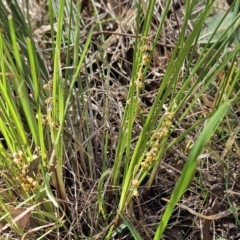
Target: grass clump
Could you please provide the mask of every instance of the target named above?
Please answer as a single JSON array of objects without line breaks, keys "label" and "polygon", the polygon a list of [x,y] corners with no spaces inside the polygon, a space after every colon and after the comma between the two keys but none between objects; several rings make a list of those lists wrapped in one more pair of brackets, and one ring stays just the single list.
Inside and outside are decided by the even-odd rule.
[{"label": "grass clump", "polygon": [[[24,12],[20,8],[21,2],[15,1],[0,10],[0,53],[1,57],[0,72],[0,150],[1,188],[0,211],[1,232],[5,237],[8,233],[15,239],[30,237],[37,239],[70,239],[173,239],[174,232],[180,232],[176,239],[197,239],[204,235],[203,240],[213,235],[227,239],[231,234],[225,229],[221,232],[211,227],[212,223],[221,225],[234,222],[239,227],[238,213],[239,205],[237,198],[239,171],[232,166],[230,159],[239,165],[239,54],[240,46],[238,42],[239,25],[238,0],[216,18],[212,16],[214,1],[207,1],[203,7],[196,1],[186,1],[185,5],[179,5],[171,1],[128,2],[120,4],[115,1],[104,3],[63,0],[58,2],[48,0],[41,24],[33,25],[31,11],[35,9],[26,3]],[[183,223],[178,225],[175,210]],[[222,25],[227,18],[229,24],[223,30]],[[186,209],[191,214],[186,221],[186,213]],[[214,184],[220,182],[220,187]]]}]

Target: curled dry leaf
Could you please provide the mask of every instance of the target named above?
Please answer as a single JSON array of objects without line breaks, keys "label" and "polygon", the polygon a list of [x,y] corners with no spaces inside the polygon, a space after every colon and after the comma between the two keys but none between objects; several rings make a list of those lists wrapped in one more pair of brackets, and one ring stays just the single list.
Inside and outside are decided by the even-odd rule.
[{"label": "curled dry leaf", "polygon": [[25,228],[29,220],[31,215],[31,211],[28,210],[30,209],[19,208],[15,208],[15,207],[11,205],[7,205],[6,208],[12,216],[12,219],[10,223],[8,224],[7,225],[5,220],[4,222],[4,220],[0,222],[0,232],[6,229],[10,226],[15,223],[16,224],[20,227],[23,228]]}]

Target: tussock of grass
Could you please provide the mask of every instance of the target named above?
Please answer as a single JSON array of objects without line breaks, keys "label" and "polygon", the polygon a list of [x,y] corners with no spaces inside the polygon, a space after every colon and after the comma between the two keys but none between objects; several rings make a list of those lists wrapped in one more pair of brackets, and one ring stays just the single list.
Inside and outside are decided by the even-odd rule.
[{"label": "tussock of grass", "polygon": [[[225,226],[240,226],[238,218],[239,204],[238,196],[239,188],[239,132],[239,25],[238,0],[215,19],[214,1],[207,1],[203,7],[198,1],[186,1],[185,5],[171,1],[128,1],[124,2],[112,1],[99,2],[93,1],[50,0],[40,4],[14,1],[10,4],[1,4],[0,13],[0,58],[0,171],[1,175],[0,222],[3,237],[45,239],[194,239],[214,237],[227,239],[234,236]],[[223,28],[224,18],[230,23]]]}]

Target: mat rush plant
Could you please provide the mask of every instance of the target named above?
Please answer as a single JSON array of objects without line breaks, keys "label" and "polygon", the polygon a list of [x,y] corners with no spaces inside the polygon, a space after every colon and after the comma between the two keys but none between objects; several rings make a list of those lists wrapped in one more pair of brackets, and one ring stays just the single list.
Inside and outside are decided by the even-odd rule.
[{"label": "mat rush plant", "polygon": [[[240,25],[238,9],[240,0],[235,1],[228,10],[216,17],[213,13],[214,0],[208,1],[203,6],[197,1],[187,1],[180,7],[170,0],[162,1],[129,1],[118,6],[115,1],[89,1],[88,5],[83,1],[62,0],[58,1],[48,0],[43,18],[35,23],[31,14],[34,9],[29,1],[0,1],[0,172],[1,176],[0,215],[0,225],[1,237],[15,239],[166,239],[176,219],[174,211],[178,210],[181,218],[181,207],[190,212],[193,216],[188,228],[180,238],[185,239],[195,232],[198,239],[204,234],[206,240],[211,234],[211,224],[225,216],[231,215],[235,225],[240,227],[238,216],[239,203],[231,198],[239,190],[235,183],[229,195],[230,183],[239,181],[239,173],[237,169],[233,178],[229,177],[231,156],[239,156],[239,67],[239,39]],[[218,199],[209,189],[210,181],[204,174],[207,168],[213,169],[211,174],[224,181],[224,188],[221,202],[225,207],[224,212],[212,214],[205,211],[212,199],[215,204]],[[197,206],[186,203],[193,195],[198,202]],[[167,180],[173,183],[163,195],[164,184]],[[157,211],[149,205],[157,200]],[[220,239],[221,235],[217,231],[212,234]],[[205,160],[206,155],[215,156]],[[188,142],[192,143],[189,151]],[[151,219],[150,227],[148,214]]]}]

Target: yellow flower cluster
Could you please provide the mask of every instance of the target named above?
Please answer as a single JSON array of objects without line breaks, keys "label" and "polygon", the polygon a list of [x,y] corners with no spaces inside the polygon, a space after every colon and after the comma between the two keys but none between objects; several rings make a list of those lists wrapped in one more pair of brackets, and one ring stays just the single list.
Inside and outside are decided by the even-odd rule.
[{"label": "yellow flower cluster", "polygon": [[[147,168],[156,160],[157,154],[159,152],[160,148],[160,143],[163,139],[169,135],[169,132],[173,124],[172,122],[175,114],[175,112],[166,112],[165,114],[164,121],[162,124],[161,128],[154,134],[154,138],[153,139],[150,143],[151,150],[146,153],[146,156],[144,160],[141,164],[142,169],[146,169]],[[172,108],[174,109],[177,107],[175,106]]]},{"label": "yellow flower cluster", "polygon": [[142,89],[144,86],[143,80],[142,82],[144,76],[143,72],[144,70],[144,66],[148,65],[148,64],[150,60],[150,56],[149,52],[151,51],[151,46],[148,44],[146,44],[140,47],[140,51],[142,52],[142,56],[141,63],[139,70],[137,74],[137,79],[135,81],[136,86],[140,89]]},{"label": "yellow flower cluster", "polygon": [[133,179],[135,180],[132,180],[132,184],[133,190],[132,188],[133,194],[134,197],[138,197],[139,195],[139,193],[137,189],[139,185],[139,181],[137,179]]},{"label": "yellow flower cluster", "polygon": [[151,150],[146,153],[146,155],[145,160],[141,163],[141,167],[144,169],[148,168],[156,159],[157,154],[160,148],[160,144],[158,139],[156,139],[156,140],[152,146]]},{"label": "yellow flower cluster", "polygon": [[[51,119],[49,119],[49,117],[45,115],[41,115],[41,121],[44,126],[45,124],[49,123],[49,125],[53,128],[57,130],[58,128],[59,130],[59,125],[55,122],[51,121]],[[36,114],[36,119],[38,119],[38,114]]]},{"label": "yellow flower cluster", "polygon": [[[13,154],[13,162],[18,166],[16,169],[16,171],[18,175],[16,178],[20,183],[24,191],[29,192],[33,192],[37,189],[38,185],[38,180],[37,182],[34,178],[34,176],[30,176],[28,175],[28,171],[30,167],[31,163],[29,164],[24,164],[23,157],[24,159],[24,154],[20,149],[19,151]],[[39,156],[35,155],[32,156],[32,161],[36,160]]]},{"label": "yellow flower cluster", "polygon": [[[44,126],[47,122],[47,117],[43,115],[41,115],[41,121]],[[36,119],[38,119],[38,114],[36,114]]]},{"label": "yellow flower cluster", "polygon": [[172,106],[172,111],[167,111],[164,115],[164,120],[159,130],[155,132],[151,141],[149,145],[150,146],[150,150],[146,152],[144,159],[141,163],[141,169],[140,171],[131,182],[132,188],[131,187],[133,197],[138,197],[139,195],[138,189],[139,183],[138,179],[141,174],[141,173],[145,172],[147,168],[153,164],[156,159],[161,147],[161,142],[165,142],[163,141],[169,134],[169,132],[173,124],[173,118],[175,114],[175,110],[177,106],[175,103],[173,107]]},{"label": "yellow flower cluster", "polygon": [[53,86],[53,82],[51,79],[47,84],[43,85],[43,88],[46,90],[51,91]]}]

